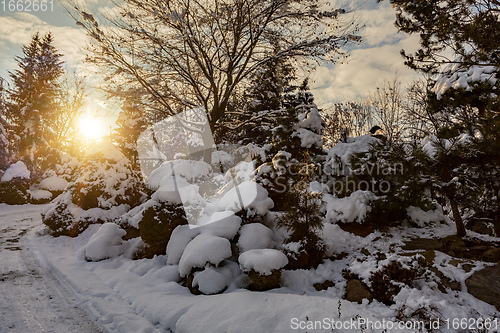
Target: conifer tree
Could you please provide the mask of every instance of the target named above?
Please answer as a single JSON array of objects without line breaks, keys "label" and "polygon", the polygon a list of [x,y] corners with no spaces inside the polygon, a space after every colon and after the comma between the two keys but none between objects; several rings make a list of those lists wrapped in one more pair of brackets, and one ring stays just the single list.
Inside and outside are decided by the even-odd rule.
[{"label": "conifer tree", "polygon": [[116,122],[118,126],[114,131],[113,139],[118,145],[123,154],[133,163],[134,167],[138,167],[137,160],[138,156],[137,147],[137,140],[141,133],[146,129],[147,121],[144,112],[143,107],[132,98],[127,98],[125,101],[121,111]]},{"label": "conifer tree", "polygon": [[54,114],[58,112],[57,94],[58,88],[58,79],[63,73],[61,56],[53,45],[53,38],[50,32],[42,37],[37,33],[32,38],[31,42],[23,48],[23,56],[15,58],[19,68],[10,74],[12,81],[12,88],[9,92],[9,106],[6,113],[7,120],[12,124],[12,130],[16,138],[16,149],[19,158],[24,160],[35,171],[40,168],[44,156],[43,149],[52,143]]},{"label": "conifer tree", "polygon": [[7,131],[8,125],[4,118],[4,114],[6,107],[5,96],[5,92],[3,84],[3,80],[4,79],[0,78],[0,170],[4,170],[8,167],[10,154],[12,154],[9,140],[9,136]]}]

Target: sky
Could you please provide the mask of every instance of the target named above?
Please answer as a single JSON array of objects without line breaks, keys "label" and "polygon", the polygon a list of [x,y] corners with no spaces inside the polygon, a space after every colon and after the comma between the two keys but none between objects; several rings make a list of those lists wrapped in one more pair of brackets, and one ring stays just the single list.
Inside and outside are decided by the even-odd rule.
[{"label": "sky", "polygon": [[[403,83],[408,83],[417,78],[418,74],[404,66],[403,59],[400,55],[400,49],[412,51],[418,47],[418,37],[399,33],[394,25],[395,13],[387,0],[379,3],[375,0],[362,0],[355,12],[358,17],[365,25],[360,34],[364,39],[361,44],[350,48],[350,57],[343,63],[322,65],[312,75],[310,79],[310,86],[319,107],[338,102],[355,100],[366,96],[385,80],[392,80],[396,74]],[[62,4],[57,0],[49,0],[49,4],[47,12],[12,12],[0,5],[0,77],[8,78],[8,72],[16,69],[14,57],[22,54],[22,45],[29,43],[32,35],[38,31],[42,34],[51,31],[54,36],[54,44],[63,55],[68,70],[77,67],[83,67],[84,53],[87,38],[83,29],[75,24],[74,20],[67,14]],[[87,0],[86,4],[92,12],[109,10],[112,6],[111,0]],[[99,105],[102,110],[102,102],[93,100],[92,109]],[[54,2],[50,7],[50,1]]]}]

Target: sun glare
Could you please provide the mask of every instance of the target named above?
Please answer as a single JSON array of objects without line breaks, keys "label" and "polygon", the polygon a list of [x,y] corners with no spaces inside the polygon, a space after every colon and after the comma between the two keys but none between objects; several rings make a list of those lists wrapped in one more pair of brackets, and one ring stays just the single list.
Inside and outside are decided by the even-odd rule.
[{"label": "sun glare", "polygon": [[79,123],[79,128],[81,133],[88,139],[97,139],[101,138],[104,134],[104,131],[102,123],[99,118],[95,117],[86,116],[86,117],[81,119]]}]

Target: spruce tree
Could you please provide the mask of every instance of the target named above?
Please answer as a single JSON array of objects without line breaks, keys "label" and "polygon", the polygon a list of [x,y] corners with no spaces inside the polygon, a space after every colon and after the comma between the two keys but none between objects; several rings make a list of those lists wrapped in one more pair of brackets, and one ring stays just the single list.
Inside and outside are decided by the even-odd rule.
[{"label": "spruce tree", "polygon": [[25,161],[34,172],[39,171],[43,162],[44,149],[50,145],[53,138],[53,125],[54,115],[58,110],[57,96],[58,92],[58,79],[63,73],[61,56],[53,45],[53,38],[50,32],[42,37],[37,33],[32,38],[31,42],[23,47],[23,56],[17,57],[16,61],[19,68],[10,74],[12,81],[12,87],[10,91],[9,106],[6,113],[6,117],[11,125],[16,139],[16,150],[19,158]]},{"label": "spruce tree", "polygon": [[127,98],[124,103],[121,111],[116,122],[118,126],[113,133],[113,141],[116,142],[123,154],[131,161],[135,168],[138,168],[137,157],[138,159],[137,144],[137,140],[141,133],[146,129],[147,121],[142,106],[132,98]]},{"label": "spruce tree", "polygon": [[251,143],[260,146],[271,143],[272,137],[272,129],[279,125],[279,119],[284,107],[285,96],[297,88],[292,84],[296,78],[294,69],[289,62],[283,59],[271,59],[265,63],[251,75],[249,88],[243,95],[243,101],[240,106],[234,108],[231,113],[229,111],[224,119],[222,127],[217,134],[222,140],[245,145]]},{"label": "spruce tree", "polygon": [[8,125],[4,118],[4,113],[6,108],[5,93],[3,84],[3,80],[4,79],[0,78],[0,170],[5,170],[9,165],[10,154],[12,153],[10,145],[9,136],[7,129],[8,129]]}]

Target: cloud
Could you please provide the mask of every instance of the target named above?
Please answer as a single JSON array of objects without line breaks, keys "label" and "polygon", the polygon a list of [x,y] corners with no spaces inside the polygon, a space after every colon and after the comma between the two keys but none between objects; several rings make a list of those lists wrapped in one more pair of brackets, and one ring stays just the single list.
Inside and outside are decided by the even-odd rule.
[{"label": "cloud", "polygon": [[341,101],[354,100],[368,96],[370,92],[385,79],[392,79],[396,73],[402,82],[410,82],[419,77],[417,73],[405,67],[404,60],[399,53],[401,49],[412,51],[418,47],[418,36],[410,36],[403,33],[399,33],[394,25],[395,13],[387,2],[375,7],[371,2],[369,9],[363,8],[357,12],[366,23],[366,27],[361,31],[364,41],[358,47],[351,50],[349,59],[344,63],[324,65],[318,68],[311,78],[311,87],[319,106]]},{"label": "cloud", "polygon": [[29,43],[33,35],[38,32],[42,35],[50,31],[53,35],[54,39],[54,46],[64,55],[64,59],[68,67],[73,67],[83,60],[84,56],[83,49],[86,43],[87,38],[85,32],[81,29],[66,26],[64,27],[53,26],[43,21],[34,15],[27,13],[14,13],[9,17],[0,17],[0,45],[2,45],[1,56],[1,63],[3,69],[14,70],[15,66],[14,56],[21,56],[21,45],[25,45]]}]

